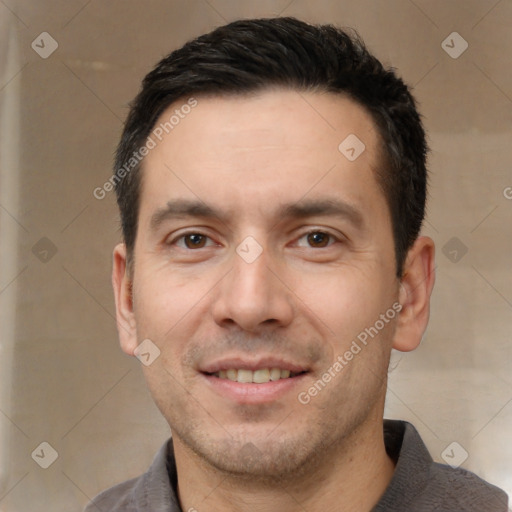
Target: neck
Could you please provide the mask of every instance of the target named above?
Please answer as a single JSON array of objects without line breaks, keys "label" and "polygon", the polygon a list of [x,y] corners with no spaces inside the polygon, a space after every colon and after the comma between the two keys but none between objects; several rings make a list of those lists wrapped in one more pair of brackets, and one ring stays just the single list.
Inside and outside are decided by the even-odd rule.
[{"label": "neck", "polygon": [[303,509],[313,512],[324,512],[339,511],[341,503],[345,512],[370,511],[385,491],[393,475],[394,463],[386,454],[383,436],[383,421],[381,416],[360,426],[357,430],[334,446],[328,447],[317,461],[310,460],[305,471],[299,471],[294,479],[277,483],[252,481],[221,472],[207,464],[177,438],[173,438],[178,478],[178,496],[183,511],[242,512],[295,512],[299,503]]}]

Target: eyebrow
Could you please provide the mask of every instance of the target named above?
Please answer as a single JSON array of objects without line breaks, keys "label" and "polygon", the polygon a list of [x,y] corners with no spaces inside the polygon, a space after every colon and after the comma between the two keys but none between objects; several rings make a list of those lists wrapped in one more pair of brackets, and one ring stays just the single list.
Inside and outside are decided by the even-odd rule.
[{"label": "eyebrow", "polygon": [[[362,229],[365,223],[363,213],[353,205],[339,199],[333,198],[328,198],[324,199],[316,199],[300,200],[295,203],[286,204],[279,207],[276,212],[276,216],[281,220],[285,220],[297,218],[301,219],[316,216],[334,216],[345,218],[357,228]],[[157,209],[151,218],[150,223],[151,230],[155,231],[166,221],[177,218],[194,217],[198,217],[208,219],[217,219],[227,224],[228,218],[228,214],[209,206],[200,200],[177,199],[168,201],[165,207]]]},{"label": "eyebrow", "polygon": [[152,216],[150,222],[150,228],[154,231],[158,229],[165,221],[176,218],[193,217],[199,217],[211,219],[215,218],[220,219],[224,219],[224,215],[206,204],[198,200],[176,199],[167,202],[166,206],[158,209]]},{"label": "eyebrow", "polygon": [[345,218],[357,228],[362,229],[365,223],[363,213],[355,206],[342,200],[334,198],[328,198],[324,199],[315,199],[301,200],[295,203],[284,205],[278,209],[278,216],[286,219],[291,218],[304,218],[316,216],[333,216]]}]

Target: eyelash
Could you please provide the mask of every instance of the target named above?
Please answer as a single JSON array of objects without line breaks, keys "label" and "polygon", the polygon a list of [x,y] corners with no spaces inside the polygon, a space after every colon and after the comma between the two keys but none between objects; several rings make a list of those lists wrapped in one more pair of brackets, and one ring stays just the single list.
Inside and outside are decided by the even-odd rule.
[{"label": "eyelash", "polygon": [[[298,241],[312,234],[321,234],[329,236],[330,242],[327,246],[319,248],[323,249],[327,248],[337,242],[341,242],[340,238],[327,231],[318,229],[312,229],[302,234],[297,240]],[[176,245],[178,241],[184,240],[188,236],[194,235],[198,235],[206,238],[212,242],[212,238],[205,234],[198,231],[189,231],[182,234],[170,241],[167,245]],[[191,251],[198,250],[185,247],[180,248]],[[201,247],[198,249],[203,249],[206,247]],[[310,246],[309,248],[315,249]],[[207,246],[211,248],[211,245]]]}]

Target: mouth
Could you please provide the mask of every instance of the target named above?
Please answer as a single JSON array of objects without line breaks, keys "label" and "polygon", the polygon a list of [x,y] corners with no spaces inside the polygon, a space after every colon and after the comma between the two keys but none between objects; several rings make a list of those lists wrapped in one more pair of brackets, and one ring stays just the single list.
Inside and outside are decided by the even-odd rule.
[{"label": "mouth", "polygon": [[209,388],[216,394],[233,403],[244,404],[256,404],[271,403],[284,398],[298,387],[304,385],[304,380],[311,371],[305,366],[273,357],[261,358],[257,360],[250,360],[236,357],[204,365],[199,370]]},{"label": "mouth", "polygon": [[284,379],[290,379],[306,373],[306,371],[293,372],[287,369],[283,369],[276,367],[271,368],[266,368],[258,369],[254,371],[247,369],[240,368],[240,369],[231,368],[226,370],[220,370],[216,372],[210,373],[205,372],[206,374],[220,379],[224,379],[241,383],[250,383],[261,384],[278,381]]}]

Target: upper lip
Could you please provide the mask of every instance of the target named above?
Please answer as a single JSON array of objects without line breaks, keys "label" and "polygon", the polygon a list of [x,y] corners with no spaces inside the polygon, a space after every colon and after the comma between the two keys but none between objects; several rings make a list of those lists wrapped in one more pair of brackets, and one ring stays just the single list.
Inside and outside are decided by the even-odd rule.
[{"label": "upper lip", "polygon": [[271,357],[263,357],[256,359],[252,359],[236,357],[232,357],[230,358],[226,358],[202,365],[199,369],[204,373],[215,373],[222,370],[235,369],[242,369],[254,371],[261,369],[272,368],[278,368],[282,370],[288,370],[291,372],[298,373],[308,371],[307,367],[301,364],[291,362],[281,358]]}]

